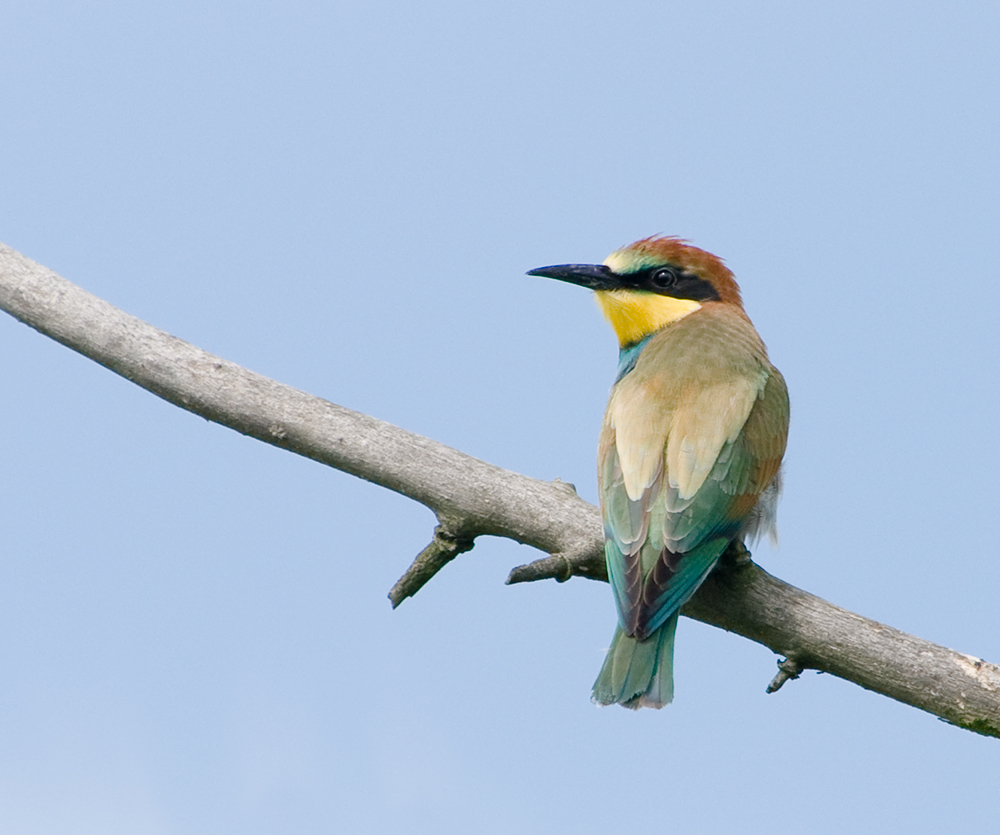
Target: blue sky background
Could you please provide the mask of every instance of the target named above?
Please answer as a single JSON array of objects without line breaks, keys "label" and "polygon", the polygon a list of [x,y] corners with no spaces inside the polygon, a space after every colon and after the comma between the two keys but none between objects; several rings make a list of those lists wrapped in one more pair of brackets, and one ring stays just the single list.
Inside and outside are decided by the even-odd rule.
[{"label": "blue sky background", "polygon": [[[1000,7],[990,2],[616,2],[70,4],[38,0],[5,5],[0,70],[0,239],[130,313],[254,370],[538,478],[570,480],[594,500],[596,434],[617,359],[614,338],[585,291],[523,274],[541,264],[602,260],[612,249],[652,233],[679,234],[726,259],[741,281],[748,309],[790,385],[793,409],[779,550],[756,549],[766,569],[837,604],[970,654],[1000,661],[997,553],[1000,271],[995,258],[1000,207]],[[661,712],[593,708],[588,697],[615,622],[608,587],[581,580],[505,588],[508,568],[538,554],[506,541],[484,540],[394,613],[384,595],[431,535],[432,514],[406,499],[213,425],[169,405],[8,318],[0,319],[0,530],[0,828],[6,833],[392,833],[768,832],[793,826],[812,833],[973,831],[988,821],[1000,776],[999,744],[815,672],[766,697],[775,659],[767,649],[686,619],[678,633],[676,702]]]}]

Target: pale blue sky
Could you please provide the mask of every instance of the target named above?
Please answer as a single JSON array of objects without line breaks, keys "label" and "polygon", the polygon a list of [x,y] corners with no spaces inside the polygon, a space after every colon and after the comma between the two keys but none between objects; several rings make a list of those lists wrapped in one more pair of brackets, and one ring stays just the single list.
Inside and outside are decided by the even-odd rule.
[{"label": "pale blue sky", "polygon": [[[792,419],[778,549],[755,554],[769,571],[845,607],[971,654],[1000,661],[997,556],[1000,267],[994,262],[1000,209],[1000,7],[990,2],[279,3],[73,4],[7,3],[0,54],[0,239],[130,313],[249,368],[538,478],[571,480],[593,501],[596,433],[616,362],[615,340],[585,291],[522,274],[545,263],[600,261],[613,249],[651,233],[679,234],[726,259],[741,282],[749,312],[790,384]],[[384,595],[431,535],[432,514],[405,499],[220,428],[170,406],[6,317],[0,320],[0,468],[0,828],[5,833],[669,833],[968,831],[982,827],[1000,779],[1000,744],[815,672],[766,697],[775,656],[744,640],[684,619],[678,632],[676,703],[657,713],[594,708],[588,698],[615,620],[608,587],[582,580],[505,588],[508,568],[537,554],[508,542],[484,540],[394,613]]]}]

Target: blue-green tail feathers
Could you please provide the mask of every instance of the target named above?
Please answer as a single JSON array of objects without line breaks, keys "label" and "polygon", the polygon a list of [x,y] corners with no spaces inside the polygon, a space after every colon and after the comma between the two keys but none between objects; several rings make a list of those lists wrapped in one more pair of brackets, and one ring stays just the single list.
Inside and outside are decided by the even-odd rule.
[{"label": "blue-green tail feathers", "polygon": [[673,700],[673,654],[678,615],[676,610],[661,626],[645,639],[641,641],[625,635],[620,627],[616,627],[614,637],[603,666],[593,688],[592,699],[598,705],[619,704],[632,709],[643,707],[661,708]]},{"label": "blue-green tail feathers", "polygon": [[[728,537],[716,536],[685,554],[675,554],[665,549],[659,553],[652,567],[640,581],[627,576],[629,564],[618,544],[610,539],[605,543],[609,576],[617,597],[619,623],[602,669],[593,688],[592,700],[601,705],[617,703],[630,708],[661,707],[671,702],[673,697],[673,648],[680,607],[691,597],[714,567],[729,541]],[[633,598],[635,584],[639,584],[638,599]],[[636,637],[625,635],[623,624]]]}]

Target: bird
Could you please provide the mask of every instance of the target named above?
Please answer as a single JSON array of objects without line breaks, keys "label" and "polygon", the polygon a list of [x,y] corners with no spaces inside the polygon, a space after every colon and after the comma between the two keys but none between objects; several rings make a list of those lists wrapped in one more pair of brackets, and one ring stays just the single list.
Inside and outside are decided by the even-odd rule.
[{"label": "bird", "polygon": [[765,345],[744,310],[739,285],[722,260],[678,237],[650,236],[615,251],[601,264],[565,264],[532,269],[527,275],[556,279],[591,289],[617,337],[620,349],[617,373],[601,427],[598,448],[598,483],[605,542],[605,557],[618,617],[612,642],[591,694],[597,705],[661,708],[672,701],[674,642],[680,607],[698,590],[731,542],[767,534],[776,539],[776,507],[789,422],[789,399],[785,380],[769,359]]}]

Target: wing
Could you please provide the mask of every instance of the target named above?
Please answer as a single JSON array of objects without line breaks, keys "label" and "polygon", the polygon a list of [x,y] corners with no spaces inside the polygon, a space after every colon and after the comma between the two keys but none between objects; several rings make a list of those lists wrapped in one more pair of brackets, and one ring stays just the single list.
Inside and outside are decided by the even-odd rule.
[{"label": "wing", "polygon": [[660,626],[697,590],[731,540],[741,533],[762,492],[774,479],[783,452],[787,423],[787,393],[780,375],[763,359],[733,373],[717,375],[715,385],[684,385],[683,370],[669,365],[671,377],[638,368],[619,382],[609,404],[599,450],[599,472],[606,543],[606,560],[623,631],[642,639]]},{"label": "wing", "polygon": [[607,447],[602,444],[601,469],[606,561],[622,627],[626,634],[643,638],[663,624],[699,587],[735,534],[716,511],[732,501],[720,488],[733,468],[731,454],[719,455],[720,461],[692,499],[676,501],[677,488],[670,485],[662,467],[664,447],[660,448],[661,467],[651,471],[650,482],[635,500],[629,497],[619,448],[613,430],[606,433]]}]

